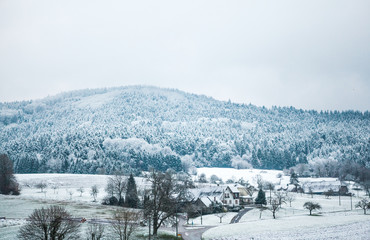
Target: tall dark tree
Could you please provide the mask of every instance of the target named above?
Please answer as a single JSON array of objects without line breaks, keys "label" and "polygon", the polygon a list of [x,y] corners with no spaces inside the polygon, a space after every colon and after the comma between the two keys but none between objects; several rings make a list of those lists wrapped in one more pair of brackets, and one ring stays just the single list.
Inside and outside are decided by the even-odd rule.
[{"label": "tall dark tree", "polygon": [[148,178],[148,179],[152,184],[148,198],[145,201],[145,213],[151,214],[150,220],[153,224],[153,235],[156,236],[159,228],[167,219],[171,218],[176,215],[177,211],[178,203],[184,200],[186,195],[187,190],[183,184],[178,184],[178,182],[175,174],[173,171],[169,170],[164,173],[154,170],[152,170]]},{"label": "tall dark tree", "polygon": [[291,173],[290,180],[290,184],[293,184],[295,187],[295,192],[299,192],[298,191],[299,182],[297,174],[294,172],[294,169]]},{"label": "tall dark tree", "polygon": [[10,194],[19,195],[20,193],[19,186],[13,173],[13,163],[8,157],[6,154],[1,154],[0,157],[0,194],[6,194],[6,195]]},{"label": "tall dark tree", "polygon": [[263,205],[261,204],[265,205],[267,204],[265,194],[265,192],[261,189],[260,188],[256,199],[255,200],[255,204],[259,204]]},{"label": "tall dark tree", "polygon": [[138,199],[137,189],[136,185],[135,180],[132,173],[131,173],[127,183],[126,194],[126,198],[125,205],[128,207],[133,208],[137,208],[139,203],[139,197]]}]

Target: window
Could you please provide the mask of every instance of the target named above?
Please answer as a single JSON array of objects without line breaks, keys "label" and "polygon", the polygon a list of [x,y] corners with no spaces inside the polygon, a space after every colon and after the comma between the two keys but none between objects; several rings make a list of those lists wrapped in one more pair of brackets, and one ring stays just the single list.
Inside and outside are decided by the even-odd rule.
[{"label": "window", "polygon": [[229,204],[232,204],[232,200],[229,200]]},{"label": "window", "polygon": [[235,204],[238,204],[238,200],[235,200]]}]

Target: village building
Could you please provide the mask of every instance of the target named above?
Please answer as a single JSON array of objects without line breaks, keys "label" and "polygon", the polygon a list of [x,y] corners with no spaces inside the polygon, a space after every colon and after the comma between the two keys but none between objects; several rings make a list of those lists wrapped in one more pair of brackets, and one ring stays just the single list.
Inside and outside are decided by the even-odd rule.
[{"label": "village building", "polygon": [[236,186],[234,185],[228,185],[224,191],[223,196],[223,201],[222,199],[223,204],[229,207],[233,207],[241,205],[240,204],[240,192]]},{"label": "village building", "polygon": [[348,189],[346,185],[342,182],[336,179],[320,180],[313,179],[310,181],[306,181],[302,183],[302,188],[304,192],[304,193],[311,194],[324,194],[330,191],[335,195],[338,195],[339,193],[343,195],[348,193]]},{"label": "village building", "polygon": [[215,208],[222,206],[228,208],[239,208],[244,205],[253,204],[253,196],[252,198],[253,191],[251,194],[250,190],[241,185],[233,184],[235,185],[211,186],[202,188],[192,189],[190,190],[191,200],[195,208],[204,213],[209,213],[215,210]]}]

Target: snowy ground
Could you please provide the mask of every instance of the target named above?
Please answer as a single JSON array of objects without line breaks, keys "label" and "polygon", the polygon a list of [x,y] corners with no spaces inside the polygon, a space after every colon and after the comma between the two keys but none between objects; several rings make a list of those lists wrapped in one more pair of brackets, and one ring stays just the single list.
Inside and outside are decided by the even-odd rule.
[{"label": "snowy ground", "polygon": [[[30,199],[55,200],[62,201],[85,202],[89,203],[93,201],[90,191],[91,187],[95,184],[98,188],[99,192],[96,199],[98,203],[102,202],[103,198],[107,195],[104,189],[106,187],[109,176],[105,175],[72,174],[71,174],[16,174],[16,177],[21,186],[21,196]],[[135,180],[137,184],[138,188],[150,184],[143,178],[136,177]],[[40,182],[47,183],[47,188],[42,191],[35,186]],[[83,192],[82,194],[77,190],[82,188]]]},{"label": "snowy ground", "polygon": [[[75,218],[98,219],[110,219],[117,207],[107,206],[102,205],[101,203],[106,194],[104,190],[109,176],[103,175],[88,175],[66,174],[16,174],[16,177],[21,186],[21,196],[10,196],[0,195],[0,217],[6,217],[6,220],[0,220],[0,239],[15,239],[21,225],[24,224],[26,218],[31,214],[34,209],[44,207],[51,205],[57,205],[64,206]],[[95,203],[93,198],[90,194],[90,190],[92,185],[97,185],[99,192]],[[141,187],[149,184],[142,178],[135,178],[138,186]],[[34,185],[42,182],[46,183],[47,187],[42,191]],[[82,187],[84,191],[82,194],[76,190]],[[83,224],[81,232],[85,232],[86,224]],[[114,239],[110,237],[105,239]]]},{"label": "snowy ground", "polygon": [[304,215],[285,217],[281,217],[277,219],[266,219],[242,222],[242,223],[226,225],[210,229],[202,235],[204,239],[282,239],[368,239],[370,232],[370,217],[357,212],[352,213],[345,213],[341,213],[327,214],[319,216],[310,216]]},{"label": "snowy ground", "polygon": [[[272,214],[269,210],[263,211],[260,220],[260,212],[257,208],[246,213],[238,224],[229,224],[210,229],[203,234],[204,239],[221,239],[225,240],[238,239],[299,239],[369,239],[370,229],[370,215],[363,215],[362,209],[355,209],[354,205],[366,195],[363,191],[358,192],[354,191],[355,195],[352,199],[351,205],[351,198],[341,196],[339,206],[339,196],[334,196],[327,198],[322,195],[314,195],[290,193],[296,197],[290,208],[290,203],[283,204],[281,209],[276,213],[277,219],[273,219]],[[212,175],[216,175],[224,181],[231,179],[235,181],[241,178],[253,185],[256,186],[257,175],[260,175],[263,181],[268,181],[284,187],[289,183],[290,176],[277,177],[283,171],[271,170],[249,169],[240,170],[228,168],[197,168],[197,179],[203,172],[209,180]],[[318,216],[309,216],[309,212],[303,208],[303,204],[308,201],[318,202],[323,208],[318,212],[313,212]],[[301,182],[312,181],[310,182],[329,181],[337,180],[332,178],[301,178]],[[209,224],[217,225],[217,217],[211,215],[205,219],[209,219]],[[266,197],[269,197],[269,191],[266,191]],[[199,217],[195,222],[199,225]],[[207,225],[207,221],[203,221],[204,225]]]},{"label": "snowy ground", "polygon": [[[313,196],[305,194],[294,194],[296,198],[292,203],[292,208],[289,203],[281,205],[283,206],[276,214],[277,219],[273,219],[271,211],[267,210],[263,211],[260,219],[260,209],[254,209],[246,213],[238,224],[225,225],[209,230],[203,234],[204,239],[221,239],[225,240],[234,239],[328,239],[368,239],[370,232],[370,215],[364,215],[362,209],[355,209],[354,205],[362,198],[352,197],[352,212],[351,209],[351,201],[350,197],[341,197],[341,205],[339,205],[339,197],[332,197],[328,199],[324,196],[318,195]],[[309,216],[309,212],[303,208],[303,204],[308,201],[318,202],[323,208],[319,211],[314,211],[314,216]]]},{"label": "snowy ground", "polygon": [[[255,209],[246,213],[238,224],[228,224],[236,213],[227,213],[220,224],[217,215],[209,215],[203,216],[203,226],[219,226],[207,231],[204,235],[205,239],[332,239],[368,239],[370,222],[370,215],[363,215],[362,210],[355,210],[354,206],[365,194],[356,192],[356,196],[352,200],[353,209],[351,212],[351,198],[342,196],[340,206],[338,196],[327,199],[323,196],[313,196],[302,194],[295,194],[296,199],[292,203],[292,207],[289,207],[289,203],[283,205],[281,210],[277,214],[277,220],[272,219],[272,213],[267,210],[262,213],[261,220],[259,210]],[[0,217],[6,217],[6,220],[0,220],[0,239],[15,239],[19,228],[34,209],[54,204],[64,206],[76,217],[107,219],[111,217],[115,208],[101,205],[101,201],[106,195],[104,190],[109,176],[103,175],[48,174],[16,174],[17,179],[22,189],[20,196],[8,196],[0,195]],[[198,175],[205,173],[208,179],[213,173],[225,181],[229,179],[239,180],[241,178],[255,185],[256,176],[260,175],[263,180],[284,185],[289,181],[289,176],[277,177],[281,171],[252,169],[241,170],[218,168],[199,168]],[[308,211],[302,208],[305,201],[312,201],[320,203],[322,207],[319,216],[308,216]],[[97,202],[93,202],[90,190],[92,185],[97,185],[99,191]],[[190,227],[199,227],[201,218],[189,219]],[[136,178],[137,185],[141,188],[150,184],[142,178]],[[45,182],[48,187],[42,192],[37,188],[36,183]],[[146,229],[142,229],[143,238],[145,238]],[[82,194],[78,191],[81,186],[84,190]]]},{"label": "snowy ground", "polygon": [[[247,181],[252,185],[257,186],[257,175],[259,175],[264,181],[268,181],[278,185],[286,186],[287,183],[289,183],[290,177],[288,176],[283,176],[283,172],[278,170],[272,170],[250,169],[245,169],[223,168],[197,168],[197,177],[204,173],[208,179],[213,175],[215,175],[220,178],[225,182],[229,179],[232,179],[233,181],[237,181],[242,178]],[[281,174],[282,176],[280,179],[277,174]]]},{"label": "snowy ground", "polygon": [[[220,224],[220,218],[216,215],[218,214],[213,214],[205,215],[201,217],[200,216],[196,218],[192,219],[189,219],[189,226],[194,226],[199,227],[200,225],[207,226],[215,226],[229,224],[231,220],[237,213],[235,212],[228,212],[223,218],[222,216],[222,221]],[[202,222],[201,220],[202,217]]]}]

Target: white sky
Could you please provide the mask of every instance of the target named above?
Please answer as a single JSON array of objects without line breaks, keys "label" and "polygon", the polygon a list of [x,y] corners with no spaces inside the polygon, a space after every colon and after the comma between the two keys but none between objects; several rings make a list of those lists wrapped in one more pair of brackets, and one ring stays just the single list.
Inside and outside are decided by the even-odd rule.
[{"label": "white sky", "polygon": [[271,1],[223,1],[219,0],[153,1],[118,1],[66,0],[60,1],[44,0],[0,0],[0,101],[9,101],[39,98],[74,89],[134,85],[141,84],[180,89],[188,92],[208,95],[216,99],[270,106],[293,106],[306,109],[370,110],[370,1],[347,0]]}]

